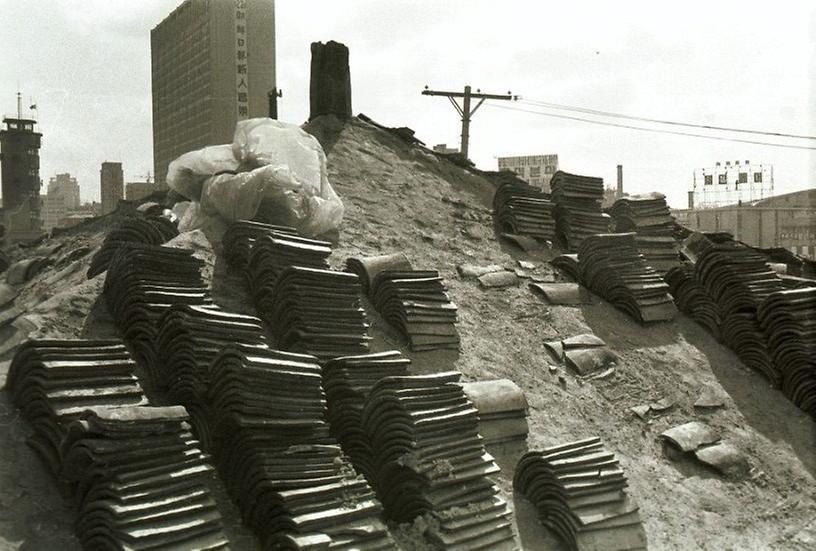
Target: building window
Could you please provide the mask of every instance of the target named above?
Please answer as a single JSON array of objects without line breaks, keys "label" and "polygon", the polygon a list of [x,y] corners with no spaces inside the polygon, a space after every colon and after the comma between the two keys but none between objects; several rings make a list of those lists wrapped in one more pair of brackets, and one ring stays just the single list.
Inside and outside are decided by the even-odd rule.
[{"label": "building window", "polygon": [[530,176],[531,178],[535,178],[540,177],[540,166],[533,166],[531,167],[530,168]]},{"label": "building window", "polygon": [[762,173],[760,172],[755,172],[754,175],[754,182],[757,183],[761,183],[762,181]]},{"label": "building window", "polygon": [[718,177],[718,183],[721,185],[726,185],[727,183],[727,178],[726,174],[720,174]]},{"label": "building window", "polygon": [[514,169],[516,170],[515,171],[518,176],[523,177],[524,175],[524,167],[518,167]]},{"label": "building window", "polygon": [[545,168],[545,174],[552,174],[554,173],[554,169],[555,167],[551,165],[546,165]]},{"label": "building window", "polygon": [[704,184],[707,185],[712,185],[713,183],[713,175],[705,175],[704,178]]},{"label": "building window", "polygon": [[738,183],[742,184],[743,183],[747,183],[747,173],[743,172],[740,172],[738,178]]}]

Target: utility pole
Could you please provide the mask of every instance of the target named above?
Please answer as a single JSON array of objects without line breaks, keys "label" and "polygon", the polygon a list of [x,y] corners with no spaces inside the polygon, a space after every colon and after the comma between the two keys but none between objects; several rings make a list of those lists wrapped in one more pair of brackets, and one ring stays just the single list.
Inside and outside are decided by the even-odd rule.
[{"label": "utility pole", "polygon": [[[507,95],[491,94],[482,94],[478,88],[475,94],[471,92],[471,86],[468,85],[464,87],[464,92],[453,92],[429,90],[427,86],[422,92],[422,95],[447,97],[461,117],[462,122],[461,139],[461,153],[467,160],[469,145],[469,127],[471,119],[479,107],[483,104],[486,99],[505,100],[516,100],[519,96],[514,96],[508,91]],[[471,99],[474,98],[480,100],[471,111]],[[462,106],[459,105],[455,98],[462,98]]]}]

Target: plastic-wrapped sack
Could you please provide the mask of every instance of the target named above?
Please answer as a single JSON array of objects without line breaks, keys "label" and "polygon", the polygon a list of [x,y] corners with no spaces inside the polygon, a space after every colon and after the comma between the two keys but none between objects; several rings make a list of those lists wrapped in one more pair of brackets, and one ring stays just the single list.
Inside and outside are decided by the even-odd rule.
[{"label": "plastic-wrapped sack", "polygon": [[178,229],[180,233],[188,232],[202,227],[203,223],[203,217],[201,211],[201,206],[198,202],[186,201],[176,203],[173,207],[172,212],[178,219]]},{"label": "plastic-wrapped sack", "polygon": [[214,175],[225,172],[237,172],[240,163],[233,154],[233,144],[225,144],[206,147],[202,149],[185,153],[170,163],[168,168],[167,179],[168,186],[189,199],[198,201],[201,196],[203,184],[206,179]]},{"label": "plastic-wrapped sack", "polygon": [[243,168],[261,167],[250,171],[237,174],[222,174],[209,179],[204,184],[201,197],[204,213],[217,213],[229,220],[246,219],[258,219],[269,222],[291,225],[307,236],[317,236],[338,228],[342,220],[344,209],[342,202],[328,182],[325,155],[318,141],[298,126],[270,119],[251,119],[238,122],[232,148],[235,157]]},{"label": "plastic-wrapped sack", "polygon": [[301,234],[312,237],[323,234],[339,227],[343,214],[343,204],[330,185],[326,185],[324,198],[320,196],[317,189],[305,186],[295,179],[287,166],[266,165],[249,172],[240,173],[236,175],[224,174],[216,176],[206,181],[202,193],[201,204],[204,214],[217,214],[228,220],[251,219],[292,226],[298,229]]}]

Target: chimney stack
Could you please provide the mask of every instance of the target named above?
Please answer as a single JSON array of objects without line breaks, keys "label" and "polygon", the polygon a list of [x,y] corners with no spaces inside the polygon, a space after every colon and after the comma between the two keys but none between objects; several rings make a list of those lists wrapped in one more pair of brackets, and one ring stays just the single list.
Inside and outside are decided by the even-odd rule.
[{"label": "chimney stack", "polygon": [[623,168],[621,164],[617,164],[617,187],[616,198],[619,199],[623,197]]},{"label": "chimney stack", "polygon": [[349,64],[349,49],[344,45],[334,41],[330,41],[325,44],[318,42],[311,43],[310,110],[309,121],[320,115],[332,114],[343,120],[352,118],[350,69]]}]

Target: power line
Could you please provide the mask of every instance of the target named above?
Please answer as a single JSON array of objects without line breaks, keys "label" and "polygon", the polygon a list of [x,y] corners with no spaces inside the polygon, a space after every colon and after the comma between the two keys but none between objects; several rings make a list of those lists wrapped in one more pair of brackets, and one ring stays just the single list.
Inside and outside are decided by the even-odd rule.
[{"label": "power line", "polygon": [[659,119],[655,119],[587,108],[566,105],[526,99],[519,99],[520,102],[558,110],[564,110],[609,117],[656,123],[677,126],[743,133],[764,135],[789,138],[816,140],[816,136],[803,135],[766,131],[754,130],[689,123]]},{"label": "power line", "polygon": [[816,147],[774,143],[717,136],[676,131],[642,127],[589,119],[578,117],[532,110],[492,104],[488,107],[530,113],[548,117],[579,121],[594,124],[650,132],[711,139],[769,146],[787,148],[809,150],[816,150]]}]

